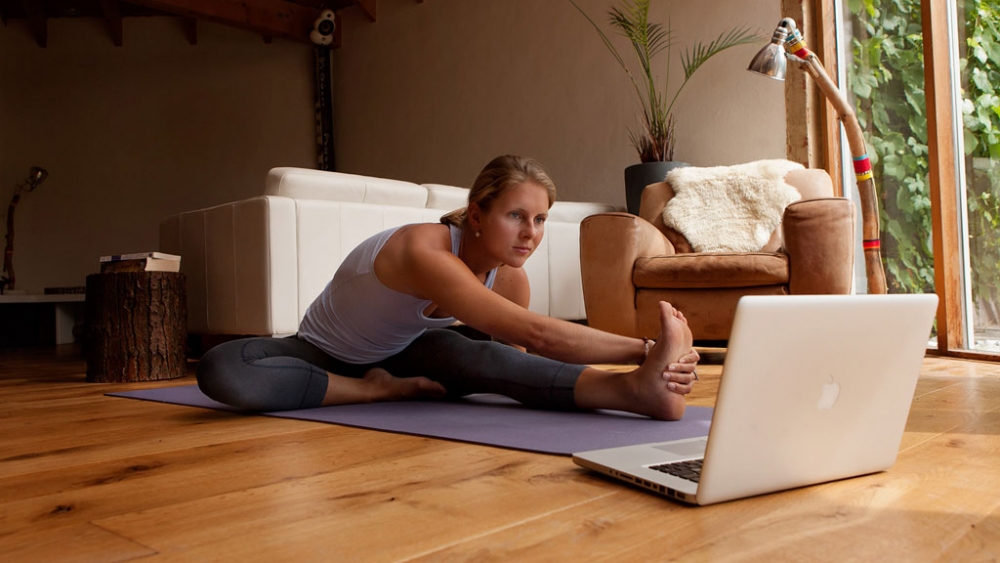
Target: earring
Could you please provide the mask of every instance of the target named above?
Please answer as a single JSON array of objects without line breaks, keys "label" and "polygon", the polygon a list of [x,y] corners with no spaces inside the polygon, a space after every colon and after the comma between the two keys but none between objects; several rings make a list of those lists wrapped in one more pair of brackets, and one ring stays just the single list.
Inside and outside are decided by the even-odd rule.
[{"label": "earring", "polygon": [[479,238],[481,235],[480,231],[476,231],[474,234],[474,237]]}]

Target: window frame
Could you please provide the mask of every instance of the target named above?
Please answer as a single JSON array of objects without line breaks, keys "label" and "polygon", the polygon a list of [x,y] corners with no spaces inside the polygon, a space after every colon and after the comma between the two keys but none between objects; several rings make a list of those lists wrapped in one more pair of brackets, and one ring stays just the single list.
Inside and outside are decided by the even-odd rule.
[{"label": "window frame", "polygon": [[[929,174],[935,278],[935,291],[940,299],[937,314],[937,349],[929,348],[928,352],[935,355],[1000,362],[1000,354],[967,349],[970,335],[965,334],[963,319],[962,263],[960,214],[956,173],[961,155],[956,154],[956,135],[950,71],[949,31],[949,3],[938,0],[920,0],[924,42],[925,84],[928,124]],[[818,142],[789,138],[788,145],[809,146],[809,165],[829,169],[838,192],[842,194],[842,139],[839,122],[828,104],[815,102],[816,93],[809,90],[786,88],[786,99],[790,118],[805,105],[807,119],[819,126],[811,129],[819,133]],[[782,0],[782,9],[800,21],[813,23],[807,28],[815,32],[806,35],[807,43],[813,35],[812,46],[831,76],[837,76],[836,26],[840,19],[835,0],[813,0],[809,2]]]}]

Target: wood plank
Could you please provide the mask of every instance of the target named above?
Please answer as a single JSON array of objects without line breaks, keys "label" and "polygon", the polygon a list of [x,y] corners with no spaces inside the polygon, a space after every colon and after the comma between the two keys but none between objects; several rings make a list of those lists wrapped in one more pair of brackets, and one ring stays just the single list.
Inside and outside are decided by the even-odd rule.
[{"label": "wood plank", "polygon": [[260,438],[299,432],[304,428],[316,427],[317,423],[239,415],[218,411],[100,396],[56,401],[40,405],[24,406],[15,414],[5,417],[6,432],[0,434],[0,477],[7,477],[77,464],[81,465],[111,460],[123,456],[139,456],[177,449],[207,446],[231,440],[235,432],[246,438]]},{"label": "wood plank", "polygon": [[128,0],[132,3],[188,18],[204,19],[249,30],[262,35],[285,38],[303,42],[310,42],[309,37],[313,24],[319,15],[320,9],[284,0]]},{"label": "wood plank", "polygon": [[[451,560],[569,560],[606,561],[668,559],[727,561],[996,560],[1000,543],[1000,364],[925,358],[899,460],[888,472],[703,508],[691,508],[603,478],[577,467],[567,458],[315,423],[237,415],[194,408],[104,397],[107,390],[170,385],[179,381],[108,385],[82,383],[84,369],[79,359],[2,351],[0,359],[0,483],[0,560],[232,560],[263,561],[303,559],[348,561]],[[690,404],[713,405],[722,367],[705,365]]]},{"label": "wood plank", "polygon": [[925,91],[927,114],[928,159],[931,207],[932,235],[935,281],[935,291],[940,299],[936,324],[939,350],[945,351],[972,347],[968,341],[973,336],[966,334],[962,319],[963,306],[961,250],[965,245],[960,235],[959,219],[960,213],[957,195],[956,172],[960,156],[955,153],[954,113],[952,106],[949,45],[948,3],[923,0],[921,12],[924,39]]},{"label": "wood plank", "polygon": [[101,462],[54,468],[0,478],[0,497],[3,501],[3,517],[0,521],[0,537],[29,530],[44,520],[61,526],[76,525],[129,512],[153,509],[220,495],[227,495],[372,463],[399,462],[415,455],[431,455],[461,446],[451,442],[380,432],[363,432],[334,425],[303,425],[300,433],[242,439],[241,433],[232,432],[233,441],[134,456],[123,449],[120,457]]},{"label": "wood plank", "polygon": [[93,525],[85,523],[71,526],[63,526],[53,527],[43,523],[19,534],[5,537],[0,540],[0,553],[7,562],[31,561],[90,562],[94,561],[109,562],[125,562],[156,554],[150,548],[137,544]]},{"label": "wood plank", "polygon": [[[575,471],[566,458],[476,446],[469,446],[410,457],[405,463],[393,461],[326,473],[290,482],[99,520],[95,524],[164,553],[178,550],[180,537],[187,555],[197,560],[222,553],[235,560],[249,558],[314,559],[322,553],[337,553],[338,560],[390,561],[403,559],[457,542],[470,535],[477,536],[549,514],[554,508],[586,502],[609,494],[591,481],[570,479]],[[221,518],[233,532],[222,539],[212,529]],[[386,542],[385,523],[401,523],[392,529],[392,542]]]},{"label": "wood plank", "polygon": [[[994,468],[1000,467],[1000,418],[995,408],[972,418],[964,425],[904,454],[889,472],[746,500],[695,509],[682,508],[638,490],[570,508],[561,518],[518,526],[431,554],[427,559],[463,560],[468,559],[520,560],[528,553],[537,559],[638,560],[653,553],[669,554],[671,559],[722,561],[838,561],[854,559],[874,560],[873,553],[892,553],[891,560],[910,561],[942,558],[952,560],[956,549],[976,560],[991,560],[1000,552],[1000,480]],[[956,465],[956,457],[975,461]],[[644,532],[650,529],[663,531],[657,535]]]},{"label": "wood plank", "polygon": [[[845,171],[843,165],[843,148],[841,140],[841,123],[835,110],[817,90],[816,95],[818,99],[817,114],[820,130],[819,150],[821,151],[823,166],[830,173],[834,186],[834,194],[843,197],[845,177],[851,177],[853,171]],[[837,12],[834,0],[818,0],[815,7],[813,20],[815,27],[811,33],[816,51],[828,73],[834,77],[839,76],[838,57],[836,42],[836,30]],[[847,91],[846,85],[838,85],[842,91]]]}]

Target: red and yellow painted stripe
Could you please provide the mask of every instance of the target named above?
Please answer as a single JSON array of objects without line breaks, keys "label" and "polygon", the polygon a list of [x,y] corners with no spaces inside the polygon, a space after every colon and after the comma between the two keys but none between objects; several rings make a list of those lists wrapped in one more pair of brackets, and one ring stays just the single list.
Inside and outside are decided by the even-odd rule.
[{"label": "red and yellow painted stripe", "polygon": [[785,49],[793,54],[797,57],[804,60],[811,54],[804,41],[802,34],[797,30],[792,31],[785,41],[786,44]]},{"label": "red and yellow painted stripe", "polygon": [[853,161],[856,178],[858,182],[872,179],[873,175],[871,162],[867,154],[858,157],[854,157]]}]

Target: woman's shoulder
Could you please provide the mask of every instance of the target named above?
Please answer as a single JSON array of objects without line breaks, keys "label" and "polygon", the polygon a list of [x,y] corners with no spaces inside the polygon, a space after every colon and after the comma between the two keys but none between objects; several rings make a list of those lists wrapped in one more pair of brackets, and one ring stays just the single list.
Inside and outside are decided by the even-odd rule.
[{"label": "woman's shoulder", "polygon": [[416,241],[427,242],[438,242],[442,240],[450,240],[451,236],[451,226],[439,223],[418,223],[416,224],[410,224],[400,228],[399,233],[406,237]]},{"label": "woman's shoulder", "polygon": [[447,225],[436,223],[421,223],[419,224],[410,224],[399,228],[387,242],[387,246],[394,246],[401,250],[408,249],[441,249],[451,251],[451,228]]},{"label": "woman's shoulder", "polygon": [[416,275],[440,271],[440,261],[444,254],[451,254],[451,240],[450,229],[447,225],[430,223],[406,225],[400,228],[392,235],[376,257],[374,265],[376,276],[390,289],[415,296],[419,295],[413,284]]}]

